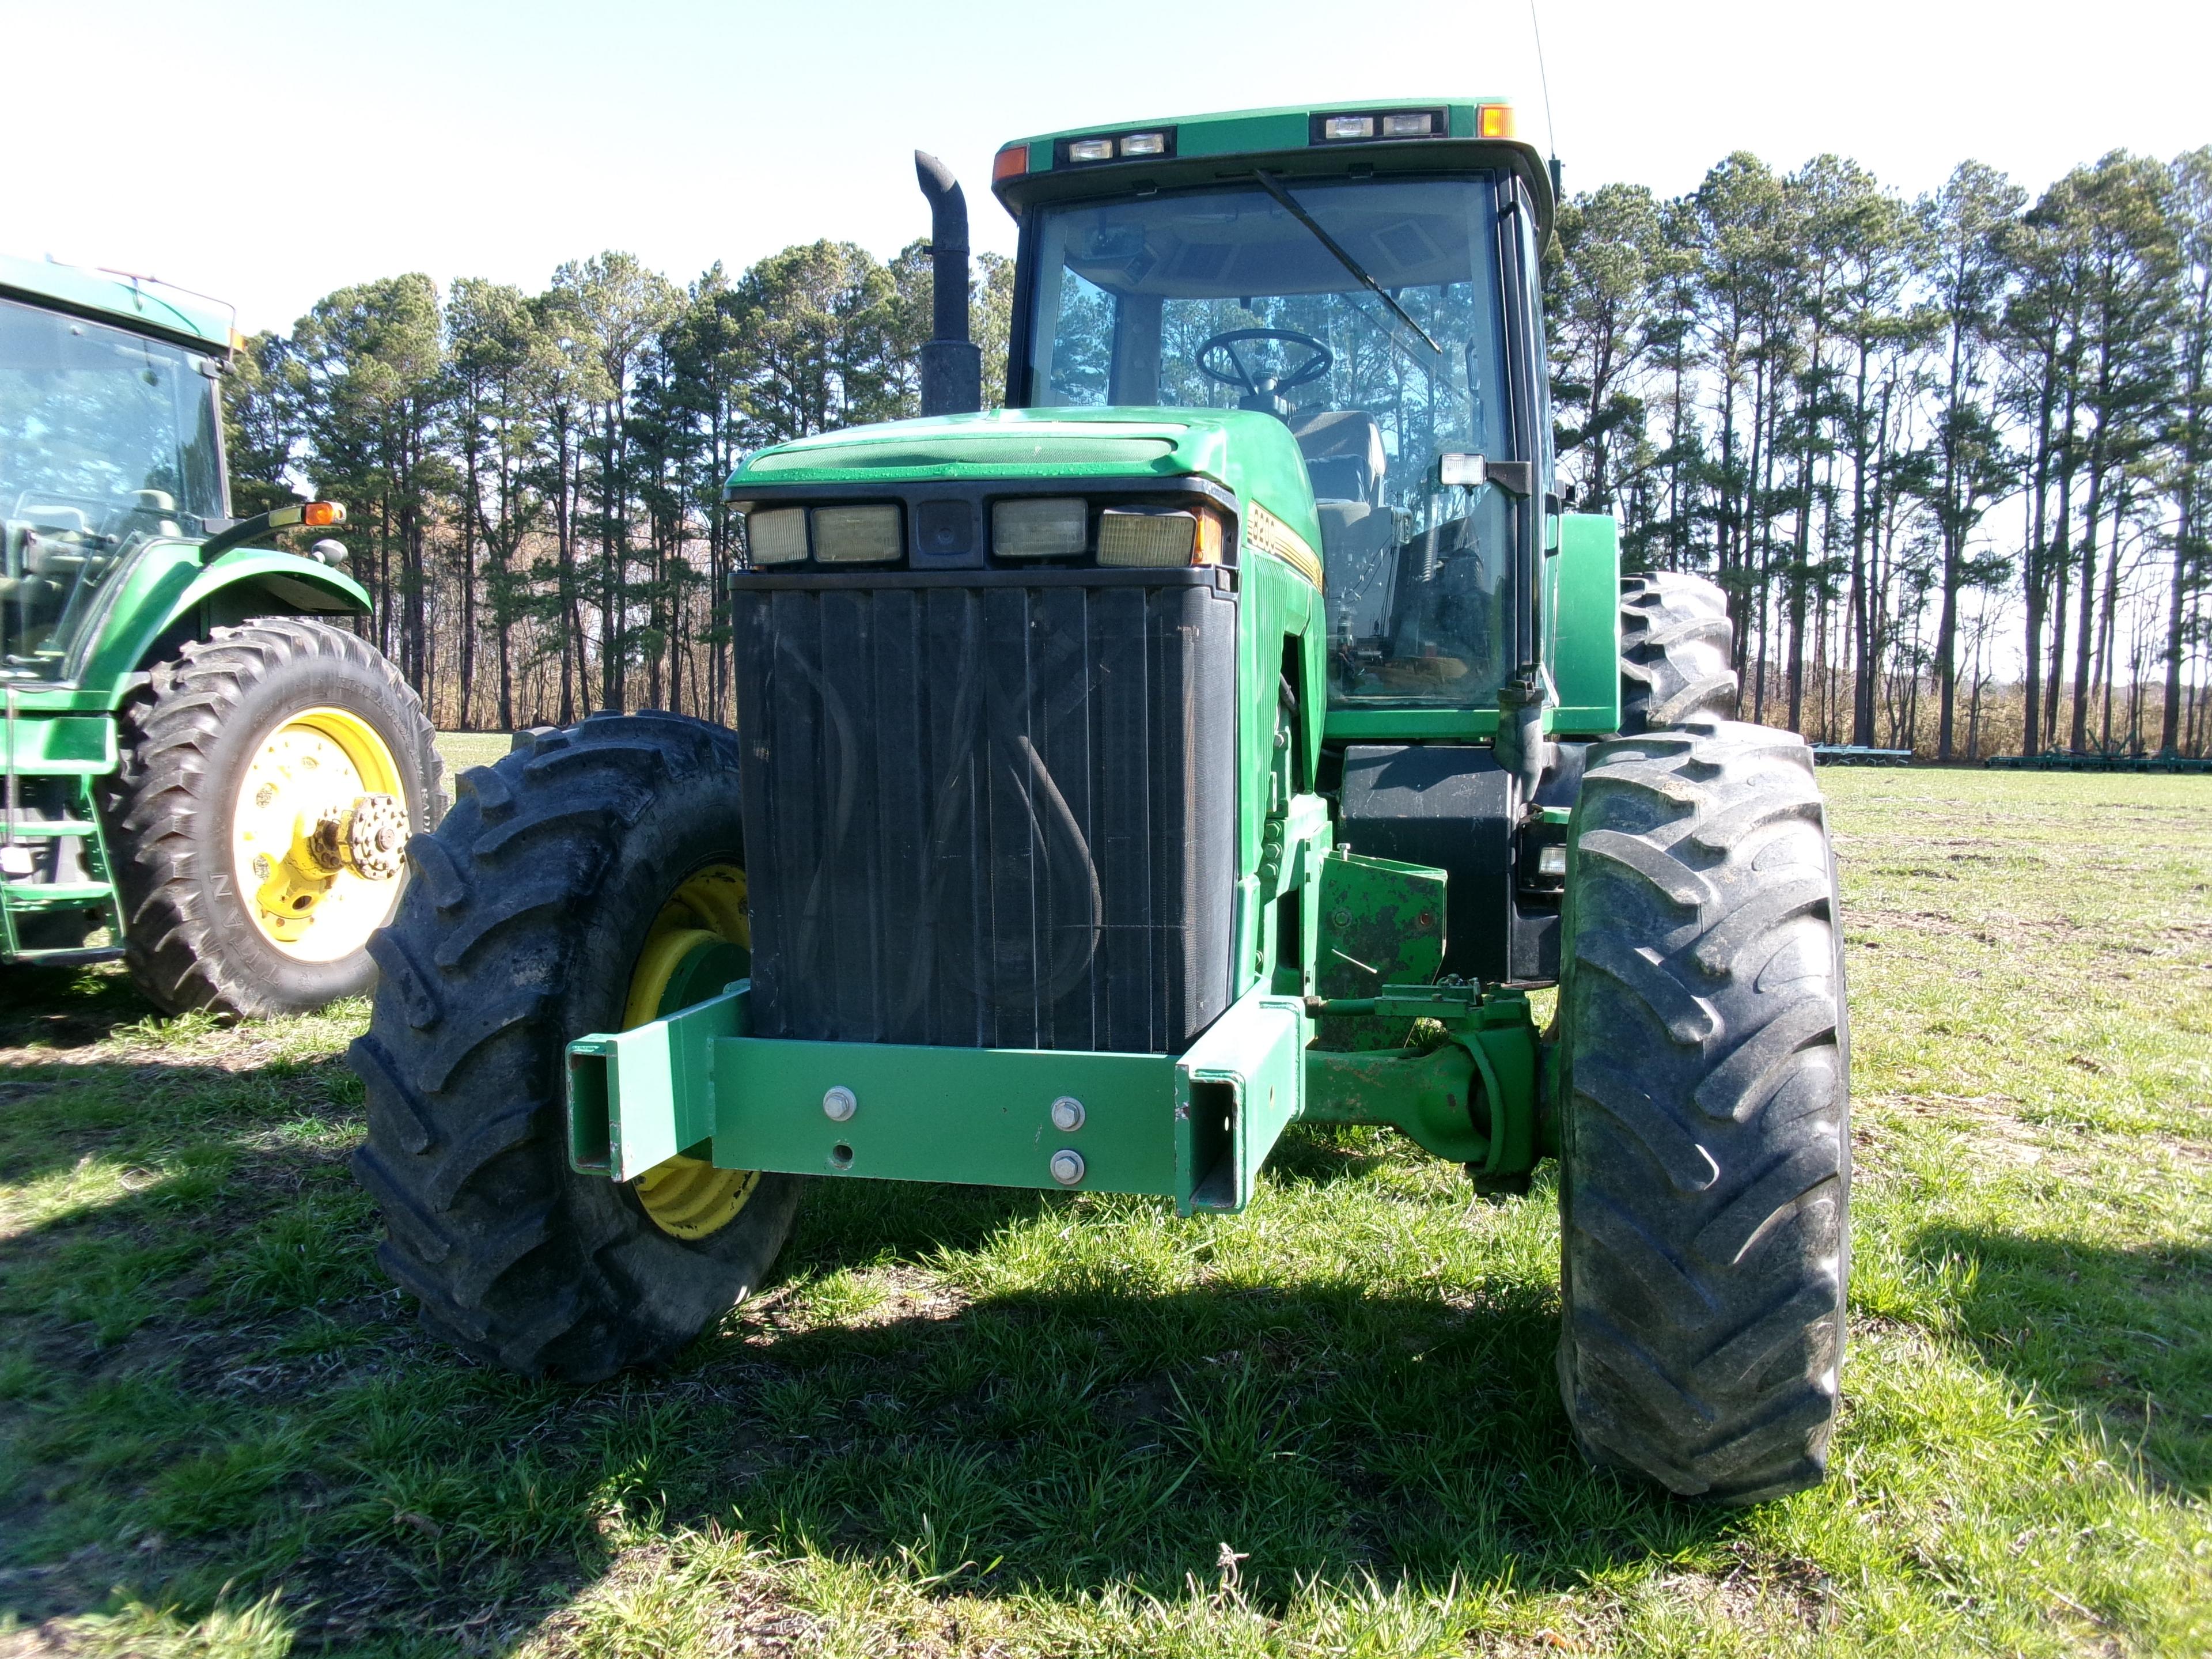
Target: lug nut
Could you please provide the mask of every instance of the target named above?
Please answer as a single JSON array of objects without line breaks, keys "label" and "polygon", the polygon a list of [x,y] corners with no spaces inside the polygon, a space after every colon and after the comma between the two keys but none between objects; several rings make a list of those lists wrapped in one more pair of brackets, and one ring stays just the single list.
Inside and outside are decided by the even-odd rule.
[{"label": "lug nut", "polygon": [[1068,1096],[1061,1096],[1053,1102],[1050,1109],[1051,1121],[1055,1127],[1063,1133],[1071,1133],[1083,1127],[1086,1118],[1085,1109],[1079,1099]]},{"label": "lug nut", "polygon": [[834,1085],[822,1097],[822,1106],[826,1116],[831,1121],[841,1123],[852,1119],[857,1109],[857,1098],[853,1091],[843,1085]]},{"label": "lug nut", "polygon": [[1049,1165],[1050,1173],[1056,1182],[1067,1187],[1076,1186],[1083,1180],[1085,1170],[1085,1161],[1080,1153],[1072,1149],[1062,1149],[1053,1155]]}]

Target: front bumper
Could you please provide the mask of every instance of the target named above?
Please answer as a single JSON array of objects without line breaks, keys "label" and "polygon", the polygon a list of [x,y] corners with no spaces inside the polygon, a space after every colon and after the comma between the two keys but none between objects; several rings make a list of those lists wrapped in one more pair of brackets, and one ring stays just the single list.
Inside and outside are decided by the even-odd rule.
[{"label": "front bumper", "polygon": [[[568,1047],[568,1131],[573,1168],[626,1182],[678,1152],[707,1157],[719,1167],[809,1175],[1145,1194],[1174,1198],[1180,1213],[1243,1209],[1273,1143],[1304,1107],[1305,1053],[1313,1029],[1300,1001],[1253,991],[1239,1000],[1180,1056],[783,1040],[749,1036],[749,985],[740,981],[719,997],[625,1032],[583,1037]],[[1054,1104],[1079,1103],[1079,1126],[1056,1127]]]}]

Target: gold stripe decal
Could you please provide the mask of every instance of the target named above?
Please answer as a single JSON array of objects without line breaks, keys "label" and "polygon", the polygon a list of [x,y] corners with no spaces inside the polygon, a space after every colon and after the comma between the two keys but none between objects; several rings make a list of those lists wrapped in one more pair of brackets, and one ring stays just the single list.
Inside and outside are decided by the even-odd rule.
[{"label": "gold stripe decal", "polygon": [[1323,566],[1309,544],[1285,524],[1255,501],[1249,506],[1245,536],[1249,544],[1285,562],[1318,588],[1325,588]]}]

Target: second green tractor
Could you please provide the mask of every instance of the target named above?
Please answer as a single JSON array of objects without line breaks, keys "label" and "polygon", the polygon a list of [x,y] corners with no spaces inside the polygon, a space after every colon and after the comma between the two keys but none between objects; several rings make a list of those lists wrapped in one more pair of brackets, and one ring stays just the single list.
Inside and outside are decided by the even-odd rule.
[{"label": "second green tractor", "polygon": [[[1000,150],[992,186],[1020,230],[1006,408],[981,413],[960,190],[929,157],[938,335],[923,353],[923,417],[782,444],[750,456],[727,483],[746,552],[732,586],[738,729],[648,713],[523,735],[507,758],[462,776],[453,812],[410,848],[414,879],[373,951],[383,972],[370,1031],[356,1045],[372,1127],[355,1164],[389,1223],[382,1259],[438,1331],[516,1370],[586,1381],[668,1358],[769,1274],[808,1181],[889,1178],[1156,1195],[1184,1213],[1240,1210],[1290,1124],[1389,1124],[1501,1194],[1556,1158],[1563,1224],[1560,1397],[1588,1455],[1687,1495],[1747,1502],[1819,1480],[1838,1407],[1847,1250],[1847,1048],[1834,865],[1808,750],[1794,735],[1735,722],[1730,622],[1719,591],[1686,574],[1620,578],[1613,520],[1566,510],[1556,489],[1539,281],[1554,189],[1501,102],[1443,100],[1243,112],[1043,135]],[[1528,994],[1556,984],[1557,1017],[1540,1030]]]}]

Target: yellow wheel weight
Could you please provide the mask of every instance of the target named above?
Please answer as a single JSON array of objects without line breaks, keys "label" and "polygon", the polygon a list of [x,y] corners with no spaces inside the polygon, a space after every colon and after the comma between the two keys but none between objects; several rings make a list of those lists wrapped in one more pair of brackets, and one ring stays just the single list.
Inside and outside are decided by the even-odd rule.
[{"label": "yellow wheel weight", "polygon": [[348,868],[331,876],[318,870],[306,843],[325,812],[349,809],[362,795],[379,794],[405,799],[399,767],[383,736],[366,719],[349,710],[323,706],[287,714],[259,738],[234,801],[230,836],[234,880],[263,938],[282,953],[301,962],[337,962],[362,949],[375,929],[389,920],[398,897],[399,880],[371,880]]},{"label": "yellow wheel weight", "polygon": [[[750,949],[744,872],[734,866],[712,866],[690,876],[672,894],[653,920],[631,976],[623,1029],[631,1029],[675,1010],[664,1006],[681,983],[684,969],[706,952],[732,945]],[[758,1186],[760,1172],[720,1170],[707,1161],[678,1154],[637,1176],[632,1188],[649,1218],[661,1231],[690,1242],[707,1237],[735,1220]]]}]

